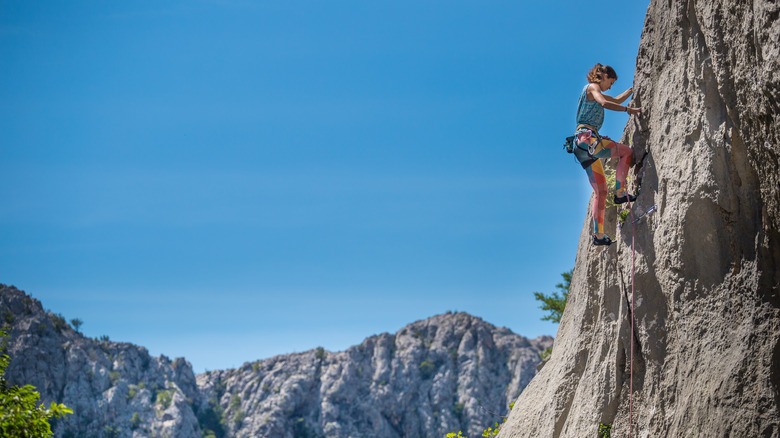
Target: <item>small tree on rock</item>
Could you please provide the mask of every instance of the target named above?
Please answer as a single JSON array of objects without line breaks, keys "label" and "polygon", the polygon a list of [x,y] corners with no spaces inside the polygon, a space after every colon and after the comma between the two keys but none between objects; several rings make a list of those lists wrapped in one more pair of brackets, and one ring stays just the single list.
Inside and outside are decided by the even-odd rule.
[{"label": "small tree on rock", "polygon": [[541,309],[550,313],[542,318],[542,320],[549,320],[555,323],[559,323],[561,319],[568,297],[573,271],[573,270],[560,274],[564,280],[563,282],[558,284],[555,286],[562,294],[560,296],[558,292],[554,292],[549,296],[539,292],[534,292],[535,299],[536,299],[542,302]]},{"label": "small tree on rock", "polygon": [[78,318],[75,318],[70,321],[72,325],[76,332],[79,332],[80,327],[83,325],[83,321]]},{"label": "small tree on rock", "polygon": [[[554,292],[552,295],[548,296],[538,292],[534,292],[535,298],[542,302],[541,309],[550,313],[542,318],[542,320],[549,320],[555,323],[559,323],[562,317],[568,297],[573,271],[573,269],[561,274],[564,281],[554,286],[562,293]],[[547,361],[550,357],[552,353],[552,346],[539,354],[543,361]]]}]

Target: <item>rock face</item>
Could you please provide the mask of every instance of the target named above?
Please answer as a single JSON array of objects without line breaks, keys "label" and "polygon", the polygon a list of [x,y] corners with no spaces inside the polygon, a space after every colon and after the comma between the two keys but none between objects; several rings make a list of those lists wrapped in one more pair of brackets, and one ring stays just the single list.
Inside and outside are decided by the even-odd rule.
[{"label": "rock face", "polygon": [[248,363],[238,369],[194,375],[190,364],[183,359],[152,358],[144,348],[129,344],[89,339],[74,331],[61,316],[45,312],[40,303],[13,287],[0,286],[0,315],[2,323],[11,327],[8,354],[13,358],[5,376],[11,384],[36,386],[46,404],[51,401],[64,403],[76,411],[54,427],[56,437],[202,437],[210,431],[217,437],[429,437],[463,429],[470,436],[479,436],[484,428],[500,420],[487,411],[505,415],[509,403],[525,388],[541,361],[539,353],[552,346],[552,337],[530,340],[464,313],[444,314],[410,324],[394,334],[372,336],[359,345],[334,354],[321,349]]},{"label": "rock face", "polygon": [[[603,254],[589,244],[589,218],[582,231],[568,303],[557,334],[552,358],[520,396],[500,436],[504,438],[535,436],[570,437],[597,436],[599,423],[612,424],[612,436],[629,436],[630,354],[634,347],[633,376],[632,437],[780,437],[780,149],[780,3],[771,0],[739,1],[652,0],[648,10],[637,60],[633,105],[644,108],[641,118],[631,118],[622,139],[633,146],[638,163],[633,170],[634,184],[641,184],[641,193],[632,210],[635,215],[657,204],[658,212],[635,225],[635,235],[630,224],[617,231],[615,210],[607,212],[608,225],[621,239]],[[630,322],[632,235],[636,238],[634,336]]]}]

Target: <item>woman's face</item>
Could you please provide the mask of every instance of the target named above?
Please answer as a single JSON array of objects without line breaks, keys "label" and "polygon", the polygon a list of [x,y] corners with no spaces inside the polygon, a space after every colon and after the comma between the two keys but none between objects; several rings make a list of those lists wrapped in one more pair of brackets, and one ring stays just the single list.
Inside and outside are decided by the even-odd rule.
[{"label": "woman's face", "polygon": [[615,78],[607,78],[602,80],[599,84],[600,87],[602,91],[606,91],[610,89],[617,79]]}]

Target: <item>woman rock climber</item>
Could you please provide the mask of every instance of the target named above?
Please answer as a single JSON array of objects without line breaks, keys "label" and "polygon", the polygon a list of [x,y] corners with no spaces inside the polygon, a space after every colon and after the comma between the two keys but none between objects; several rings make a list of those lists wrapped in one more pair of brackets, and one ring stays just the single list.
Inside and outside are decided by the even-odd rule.
[{"label": "woman rock climber", "polygon": [[632,87],[615,98],[602,93],[609,90],[617,79],[617,75],[612,67],[596,64],[587,76],[588,83],[582,91],[578,105],[574,152],[587,174],[595,194],[592,211],[594,222],[593,245],[609,245],[614,242],[605,234],[603,230],[606,198],[608,192],[604,170],[601,158],[618,158],[614,203],[619,204],[636,200],[635,196],[627,194],[625,186],[626,178],[633,154],[633,150],[629,146],[618,143],[605,136],[600,136],[598,132],[604,122],[604,108],[615,111],[625,111],[632,115],[638,115],[642,108],[632,108],[621,105],[632,93]]}]

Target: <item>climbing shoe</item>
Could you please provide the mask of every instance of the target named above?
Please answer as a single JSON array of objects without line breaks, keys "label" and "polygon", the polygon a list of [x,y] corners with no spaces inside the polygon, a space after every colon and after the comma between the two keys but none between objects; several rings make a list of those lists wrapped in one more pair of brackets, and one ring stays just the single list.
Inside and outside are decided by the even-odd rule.
[{"label": "climbing shoe", "polygon": [[608,236],[604,234],[604,237],[600,239],[595,235],[593,237],[593,244],[597,246],[603,246],[605,245],[608,246],[610,245],[615,242]]},{"label": "climbing shoe", "polygon": [[618,197],[616,194],[614,197],[614,201],[613,199],[614,204],[620,204],[628,202],[634,202],[637,198],[633,195],[628,194],[621,197]]}]

